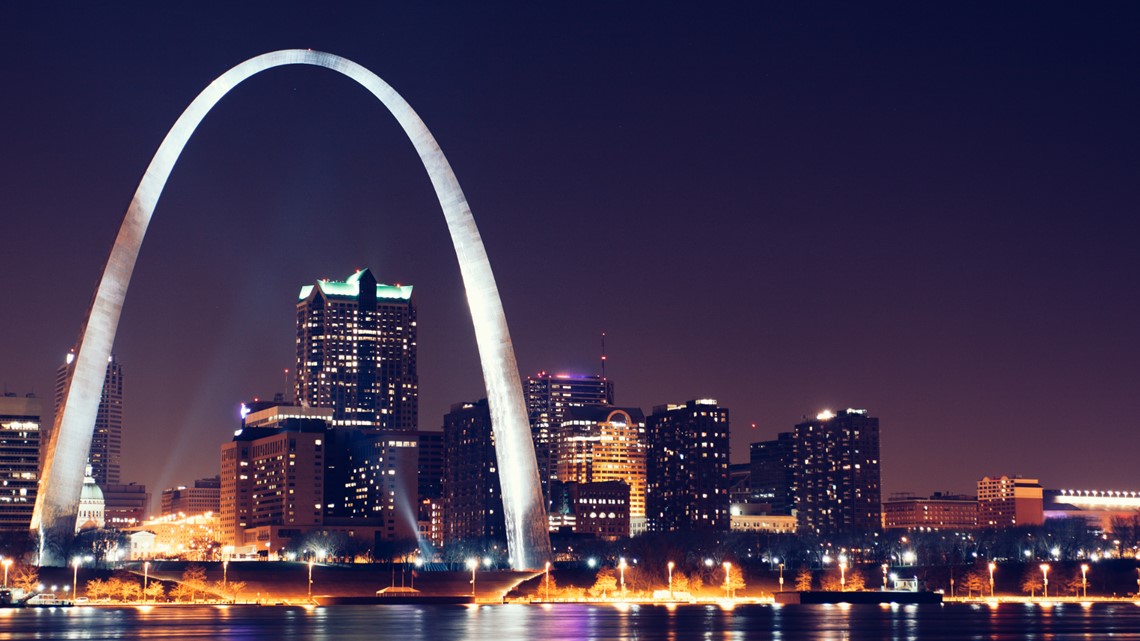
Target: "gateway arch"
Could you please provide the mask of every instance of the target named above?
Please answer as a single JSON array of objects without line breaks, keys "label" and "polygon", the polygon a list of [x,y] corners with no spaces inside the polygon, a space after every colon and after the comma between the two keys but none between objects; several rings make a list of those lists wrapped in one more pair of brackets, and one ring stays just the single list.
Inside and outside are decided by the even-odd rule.
[{"label": "gateway arch", "polygon": [[428,173],[442,209],[457,256],[474,327],[491,415],[511,562],[515,569],[539,568],[550,558],[551,549],[537,466],[516,360],[504,313],[488,257],[466,199],[451,168],[435,139],[407,102],[377,75],[356,63],[332,54],[308,50],[283,50],[256,56],[228,70],[202,91],[177,120],[155,154],[130,203],[93,300],[79,342],[73,372],[64,392],[61,412],[55,418],[31,525],[43,541],[71,535],[105,373],[126,292],[149,221],[173,166],[196,127],[222,97],[241,82],[262,71],[286,65],[314,65],[346,75],[368,90],[391,112],[409,138]]}]

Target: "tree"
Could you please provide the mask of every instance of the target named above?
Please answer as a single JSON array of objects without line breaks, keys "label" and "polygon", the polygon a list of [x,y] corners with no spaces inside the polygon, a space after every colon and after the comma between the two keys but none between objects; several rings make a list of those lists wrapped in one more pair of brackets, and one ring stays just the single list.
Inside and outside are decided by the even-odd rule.
[{"label": "tree", "polygon": [[169,597],[177,602],[193,599],[197,591],[186,583],[178,583],[169,593]]},{"label": "tree", "polygon": [[141,585],[133,580],[121,580],[119,587],[119,595],[122,601],[137,601],[140,597],[142,593]]},{"label": "tree", "polygon": [[164,585],[159,581],[152,581],[147,586],[144,592],[148,600],[157,601],[164,598],[166,590]]},{"label": "tree", "polygon": [[618,582],[617,577],[613,569],[609,568],[603,568],[597,573],[595,582],[590,592],[596,596],[607,597],[609,593],[616,590]]},{"label": "tree", "polygon": [[239,595],[246,589],[247,585],[245,581],[229,581],[228,584],[229,593],[232,601],[237,601]]},{"label": "tree", "polygon": [[975,591],[981,596],[984,595],[988,585],[988,571],[980,567],[974,567],[962,577],[961,585],[967,589],[968,597],[972,597]]},{"label": "tree", "polygon": [[862,573],[857,569],[851,569],[846,576],[846,582],[844,589],[848,591],[863,591],[865,588],[865,579]]},{"label": "tree", "polygon": [[89,599],[98,600],[106,597],[108,593],[106,582],[100,579],[94,579],[87,582],[85,586],[85,592]]},{"label": "tree", "polygon": [[821,590],[830,592],[839,591],[843,588],[840,582],[840,578],[837,574],[825,573],[820,580]]},{"label": "tree", "polygon": [[184,571],[181,578],[181,583],[191,589],[191,599],[196,601],[198,598],[198,593],[206,590],[207,581],[205,569],[201,566],[194,564],[190,564]]},{"label": "tree", "polygon": [[813,578],[812,571],[806,567],[801,567],[797,573],[795,581],[795,589],[798,591],[811,591],[812,589]]},{"label": "tree", "polygon": [[746,586],[743,574],[741,568],[735,564],[730,567],[728,574],[728,584],[729,596],[730,598],[735,597],[736,591],[744,589]]},{"label": "tree", "polygon": [[122,584],[123,582],[121,578],[117,576],[113,576],[105,581],[104,585],[106,592],[106,597],[112,599],[119,599],[122,589]]},{"label": "tree", "polygon": [[1031,566],[1025,570],[1021,583],[1021,591],[1030,593],[1031,597],[1035,597],[1036,591],[1043,590],[1044,586],[1041,572],[1036,568]]},{"label": "tree", "polygon": [[12,584],[17,588],[26,593],[33,593],[38,590],[39,582],[38,570],[33,566],[21,564],[13,573]]},{"label": "tree", "polygon": [[1064,587],[1068,592],[1074,596],[1082,596],[1084,586],[1081,574],[1079,570],[1068,574],[1059,573],[1057,577],[1057,584]]}]

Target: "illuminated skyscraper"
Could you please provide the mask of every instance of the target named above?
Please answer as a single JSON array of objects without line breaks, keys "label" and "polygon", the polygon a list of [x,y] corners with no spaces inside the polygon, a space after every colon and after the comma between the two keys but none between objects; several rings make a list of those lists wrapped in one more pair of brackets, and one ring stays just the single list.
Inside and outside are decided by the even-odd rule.
[{"label": "illuminated skyscraper", "polygon": [[319,280],[316,284],[302,287],[297,305],[297,359],[295,391],[297,405],[333,408],[333,426],[415,431],[418,423],[418,378],[416,360],[417,333],[415,304],[411,301],[413,287],[378,284],[368,269],[355,272],[343,282]]},{"label": "illuminated skyscraper", "polygon": [[602,376],[583,376],[563,374],[554,375],[544,371],[526,379],[526,401],[543,494],[549,503],[549,482],[556,479],[558,446],[557,439],[558,429],[565,417],[567,409],[573,407],[612,406],[614,401],[614,383]]},{"label": "illuminated skyscraper", "polygon": [[647,510],[648,530],[652,532],[668,532],[682,530],[728,530],[730,525],[729,468],[729,411],[712,399],[697,399],[681,405],[656,406],[647,421],[648,452],[647,461]]},{"label": "illuminated skyscraper", "polygon": [[[92,477],[97,485],[103,488],[109,485],[121,483],[121,462],[123,419],[123,370],[113,354],[108,360],[102,393],[88,457],[92,470]],[[64,363],[57,370],[54,394],[54,411],[59,413],[67,378],[73,368],[74,354],[69,352]],[[50,428],[44,433],[43,444],[47,444]]]},{"label": "illuminated skyscraper", "polygon": [[799,532],[825,535],[845,533],[866,533],[881,530],[881,493],[879,448],[879,419],[868,416],[866,410],[848,409],[837,414],[826,411],[795,426],[793,434],[793,450],[795,486],[793,492]]},{"label": "illuminated skyscraper", "polygon": [[0,395],[0,530],[21,530],[26,532],[30,525],[38,488],[41,412],[41,402],[31,394],[25,397],[18,397],[13,394]]},{"label": "illuminated skyscraper", "polygon": [[629,531],[624,534],[639,534],[645,530],[646,454],[645,418],[640,409],[606,406],[568,407],[557,437],[557,480],[563,483],[588,484],[621,481],[628,486],[628,519]]}]

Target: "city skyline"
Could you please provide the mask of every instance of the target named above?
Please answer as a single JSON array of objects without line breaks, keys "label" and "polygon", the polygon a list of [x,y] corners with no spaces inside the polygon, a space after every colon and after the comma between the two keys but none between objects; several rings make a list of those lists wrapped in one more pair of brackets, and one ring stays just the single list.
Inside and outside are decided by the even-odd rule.
[{"label": "city skyline", "polygon": [[[998,9],[990,28],[954,15],[978,48],[917,42],[933,28],[916,14],[852,20],[817,16],[794,30],[797,15],[705,16],[693,23],[692,48],[639,32],[641,53],[617,39],[635,23],[619,10],[602,23],[571,15],[542,48],[536,36],[504,32],[500,49],[463,34],[462,16],[443,19],[443,33],[460,36],[431,58],[396,54],[418,30],[378,42],[362,28],[309,27],[296,14],[251,39],[202,22],[202,35],[151,36],[115,49],[103,46],[144,23],[169,24],[170,14],[97,15],[109,28],[88,33],[82,12],[60,17],[5,8],[4,33],[21,54],[4,65],[23,99],[1,107],[13,150],[4,161],[3,210],[14,242],[13,280],[52,283],[2,307],[8,332],[0,378],[10,391],[49,397],[55,367],[75,340],[94,281],[103,262],[131,191],[166,127],[206,81],[249,55],[284,46],[313,46],[357,59],[387,78],[412,102],[448,151],[484,230],[524,375],[544,369],[596,373],[600,331],[608,332],[608,372],[623,408],[711,396],[733,411],[733,461],[747,461],[748,443],[770,439],[821,409],[866,408],[882,419],[883,492],[966,490],[987,473],[1020,473],[1052,486],[1132,488],[1130,419],[1118,417],[1139,380],[1131,364],[1140,351],[1131,319],[1137,262],[1128,242],[1138,223],[1123,218],[1138,198],[1125,178],[1135,167],[1137,86],[1125,72],[1136,47],[1106,14],[1087,14],[1067,26]],[[457,273],[448,255],[436,205],[395,124],[360,92],[325,73],[285,70],[242,87],[206,122],[171,181],[126,307],[115,351],[132,373],[124,401],[124,477],[156,490],[206,475],[211,458],[188,451],[201,438],[218,442],[235,427],[240,400],[288,390],[280,375],[292,356],[290,309],[297,284],[371,265],[381,281],[414,284],[420,297],[421,428],[438,429],[450,403],[481,397],[482,380]],[[1106,445],[1097,466],[1082,465],[1061,444],[1074,433]],[[884,36],[881,54],[852,41],[859,26]],[[86,45],[103,52],[106,67],[68,55]],[[666,10],[651,19],[675,32],[683,20]],[[521,13],[509,25],[545,24],[543,13]],[[46,194],[46,177],[65,179],[68,189]],[[902,36],[890,28],[916,19],[916,36]],[[583,57],[576,65],[559,59],[559,44]],[[695,90],[677,95],[673,69]],[[901,50],[916,54],[910,61],[884,59]],[[372,24],[397,23],[377,10]],[[514,60],[515,44],[535,60]]]}]

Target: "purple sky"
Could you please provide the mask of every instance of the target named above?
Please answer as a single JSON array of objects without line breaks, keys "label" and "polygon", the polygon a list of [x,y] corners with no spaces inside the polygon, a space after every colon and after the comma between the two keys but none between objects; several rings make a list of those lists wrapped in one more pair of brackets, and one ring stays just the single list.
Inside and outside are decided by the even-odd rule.
[{"label": "purple sky", "polygon": [[[1049,487],[1137,489],[1140,290],[1140,73],[1140,8],[1135,4],[968,3],[793,7],[748,3],[673,9],[661,6],[407,3],[403,9],[318,8],[325,3],[274,3],[272,12],[224,3],[2,3],[0,206],[5,295],[0,300],[0,384],[50,398],[54,370],[73,341],[128,200],[168,127],[208,81],[248,57],[279,48],[310,47],[344,55],[375,71],[404,95],[434,132],[467,194],[496,271],[522,370],[594,372],[603,330],[619,404],[643,407],[711,395],[732,411],[734,461],[746,460],[748,442],[770,438],[823,408],[863,407],[881,419],[884,491],[969,490],[984,473],[1037,476]],[[454,255],[426,175],[390,115],[362,89],[327,70],[291,67],[256,76],[224,99],[191,140],[164,192],[137,266],[115,348],[126,375],[125,477],[159,489],[217,473],[218,446],[233,433],[239,401],[282,389],[282,368],[293,366],[294,300],[301,285],[368,266],[384,281],[416,285],[420,320],[421,427],[438,428],[449,403],[481,397],[481,376]]]}]

